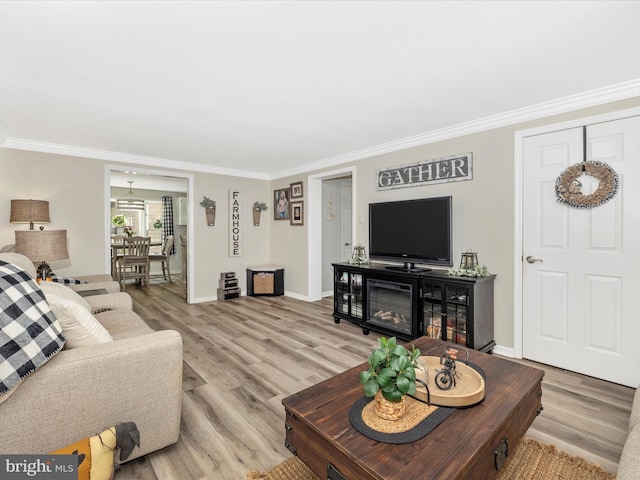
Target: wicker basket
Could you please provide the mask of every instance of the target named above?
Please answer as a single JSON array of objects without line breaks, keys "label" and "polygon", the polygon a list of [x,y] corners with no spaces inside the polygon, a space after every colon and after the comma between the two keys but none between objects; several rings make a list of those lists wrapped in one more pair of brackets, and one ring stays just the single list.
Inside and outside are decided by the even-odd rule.
[{"label": "wicker basket", "polygon": [[405,396],[402,397],[400,402],[391,402],[384,397],[379,389],[374,396],[375,407],[374,412],[381,418],[387,420],[400,420],[406,413],[406,407]]}]

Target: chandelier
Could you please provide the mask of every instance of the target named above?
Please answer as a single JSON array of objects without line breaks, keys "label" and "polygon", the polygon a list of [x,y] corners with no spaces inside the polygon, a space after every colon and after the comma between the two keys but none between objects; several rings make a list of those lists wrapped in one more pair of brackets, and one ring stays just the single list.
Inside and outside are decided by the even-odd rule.
[{"label": "chandelier", "polygon": [[124,197],[116,200],[116,208],[120,210],[145,210],[145,201],[142,199],[138,199],[134,198],[132,190],[130,185],[134,182],[129,179],[129,193]]}]

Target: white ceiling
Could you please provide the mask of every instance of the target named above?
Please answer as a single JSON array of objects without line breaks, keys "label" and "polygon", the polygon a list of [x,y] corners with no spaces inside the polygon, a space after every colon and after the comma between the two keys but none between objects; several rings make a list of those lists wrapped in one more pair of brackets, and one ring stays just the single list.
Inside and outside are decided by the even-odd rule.
[{"label": "white ceiling", "polygon": [[401,1],[256,1],[139,1],[1,1],[0,16],[0,145],[120,161],[270,178],[369,155],[394,147],[427,140],[431,134],[501,116],[534,115],[531,106],[571,104],[576,95],[606,90],[609,100],[640,94],[640,62],[637,55],[640,44],[640,1],[469,2]]}]

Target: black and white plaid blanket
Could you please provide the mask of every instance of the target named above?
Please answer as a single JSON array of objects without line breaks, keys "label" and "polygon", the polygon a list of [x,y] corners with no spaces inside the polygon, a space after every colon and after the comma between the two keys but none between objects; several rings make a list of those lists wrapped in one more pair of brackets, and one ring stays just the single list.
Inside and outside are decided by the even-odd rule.
[{"label": "black and white plaid blanket", "polygon": [[67,277],[61,277],[51,272],[50,277],[53,282],[61,283],[66,285],[79,284],[84,284],[88,283],[88,282],[81,280],[76,279]]},{"label": "black and white plaid blanket", "polygon": [[0,396],[20,382],[62,349],[65,341],[60,324],[51,310],[42,292],[33,278],[23,270],[15,265],[0,261]]}]

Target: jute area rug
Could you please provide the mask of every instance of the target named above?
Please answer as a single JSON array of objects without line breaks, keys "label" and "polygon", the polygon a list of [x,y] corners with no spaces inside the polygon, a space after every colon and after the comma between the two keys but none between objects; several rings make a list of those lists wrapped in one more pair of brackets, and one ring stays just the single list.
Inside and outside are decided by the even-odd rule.
[{"label": "jute area rug", "polygon": [[[544,480],[548,479],[577,480],[614,480],[615,476],[590,463],[579,457],[572,456],[555,448],[532,439],[524,438],[500,469],[497,480]],[[300,460],[296,457],[292,457],[278,465],[269,472],[263,473],[253,470],[247,474],[247,480],[321,480]]]}]

